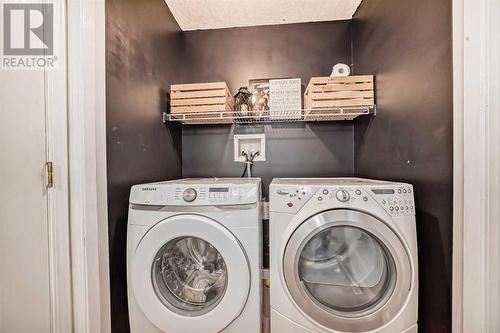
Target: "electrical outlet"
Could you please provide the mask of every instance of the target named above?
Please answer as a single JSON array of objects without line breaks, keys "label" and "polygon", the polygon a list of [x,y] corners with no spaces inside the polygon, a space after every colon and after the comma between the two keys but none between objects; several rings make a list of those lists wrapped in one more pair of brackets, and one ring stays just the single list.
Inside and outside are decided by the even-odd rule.
[{"label": "electrical outlet", "polygon": [[266,161],[265,148],[265,134],[243,134],[239,135],[234,135],[234,162],[246,162],[246,159],[243,153],[244,152],[249,155],[258,152],[259,154],[255,157],[254,162],[259,161]]}]

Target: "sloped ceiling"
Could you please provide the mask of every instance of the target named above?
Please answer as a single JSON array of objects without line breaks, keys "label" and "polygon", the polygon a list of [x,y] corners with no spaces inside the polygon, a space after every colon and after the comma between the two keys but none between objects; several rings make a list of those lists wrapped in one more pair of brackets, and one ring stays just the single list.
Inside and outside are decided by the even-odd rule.
[{"label": "sloped ceiling", "polygon": [[362,0],[255,0],[251,1],[231,0],[165,0],[172,13],[183,31],[252,26],[309,22],[342,20],[351,19]]}]

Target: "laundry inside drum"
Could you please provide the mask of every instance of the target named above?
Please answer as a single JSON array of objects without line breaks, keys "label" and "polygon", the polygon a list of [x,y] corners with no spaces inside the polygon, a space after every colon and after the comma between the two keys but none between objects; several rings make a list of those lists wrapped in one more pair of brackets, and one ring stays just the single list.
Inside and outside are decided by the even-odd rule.
[{"label": "laundry inside drum", "polygon": [[214,246],[205,240],[194,237],[180,237],[166,243],[157,253],[153,261],[152,276],[154,289],[159,299],[168,309],[185,316],[198,316],[208,312],[216,306],[223,299],[227,286],[228,274],[226,264],[222,256]]}]

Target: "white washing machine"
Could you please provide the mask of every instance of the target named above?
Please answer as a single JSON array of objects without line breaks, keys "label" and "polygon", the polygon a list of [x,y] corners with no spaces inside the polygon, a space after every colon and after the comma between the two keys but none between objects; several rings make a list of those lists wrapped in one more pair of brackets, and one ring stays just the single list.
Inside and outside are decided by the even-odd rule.
[{"label": "white washing machine", "polygon": [[261,179],[236,178],[232,179],[187,179],[132,186],[130,198],[127,248],[128,296],[131,333],[192,333],[196,332],[211,333],[261,332],[260,308],[261,290],[260,279],[261,257]]},{"label": "white washing machine", "polygon": [[274,179],[270,187],[270,250],[271,298],[271,333],[356,332],[417,333],[418,277],[416,228],[413,189],[410,184],[352,178],[322,179]]}]

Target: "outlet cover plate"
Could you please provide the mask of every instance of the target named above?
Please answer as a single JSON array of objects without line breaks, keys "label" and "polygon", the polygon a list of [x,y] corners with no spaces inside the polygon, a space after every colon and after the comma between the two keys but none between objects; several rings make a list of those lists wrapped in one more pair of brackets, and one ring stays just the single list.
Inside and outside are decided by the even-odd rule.
[{"label": "outlet cover plate", "polygon": [[254,162],[266,160],[265,143],[265,134],[238,134],[234,136],[234,162],[246,162],[246,158],[242,155],[242,151],[252,152],[259,151],[259,155],[255,156]]}]

